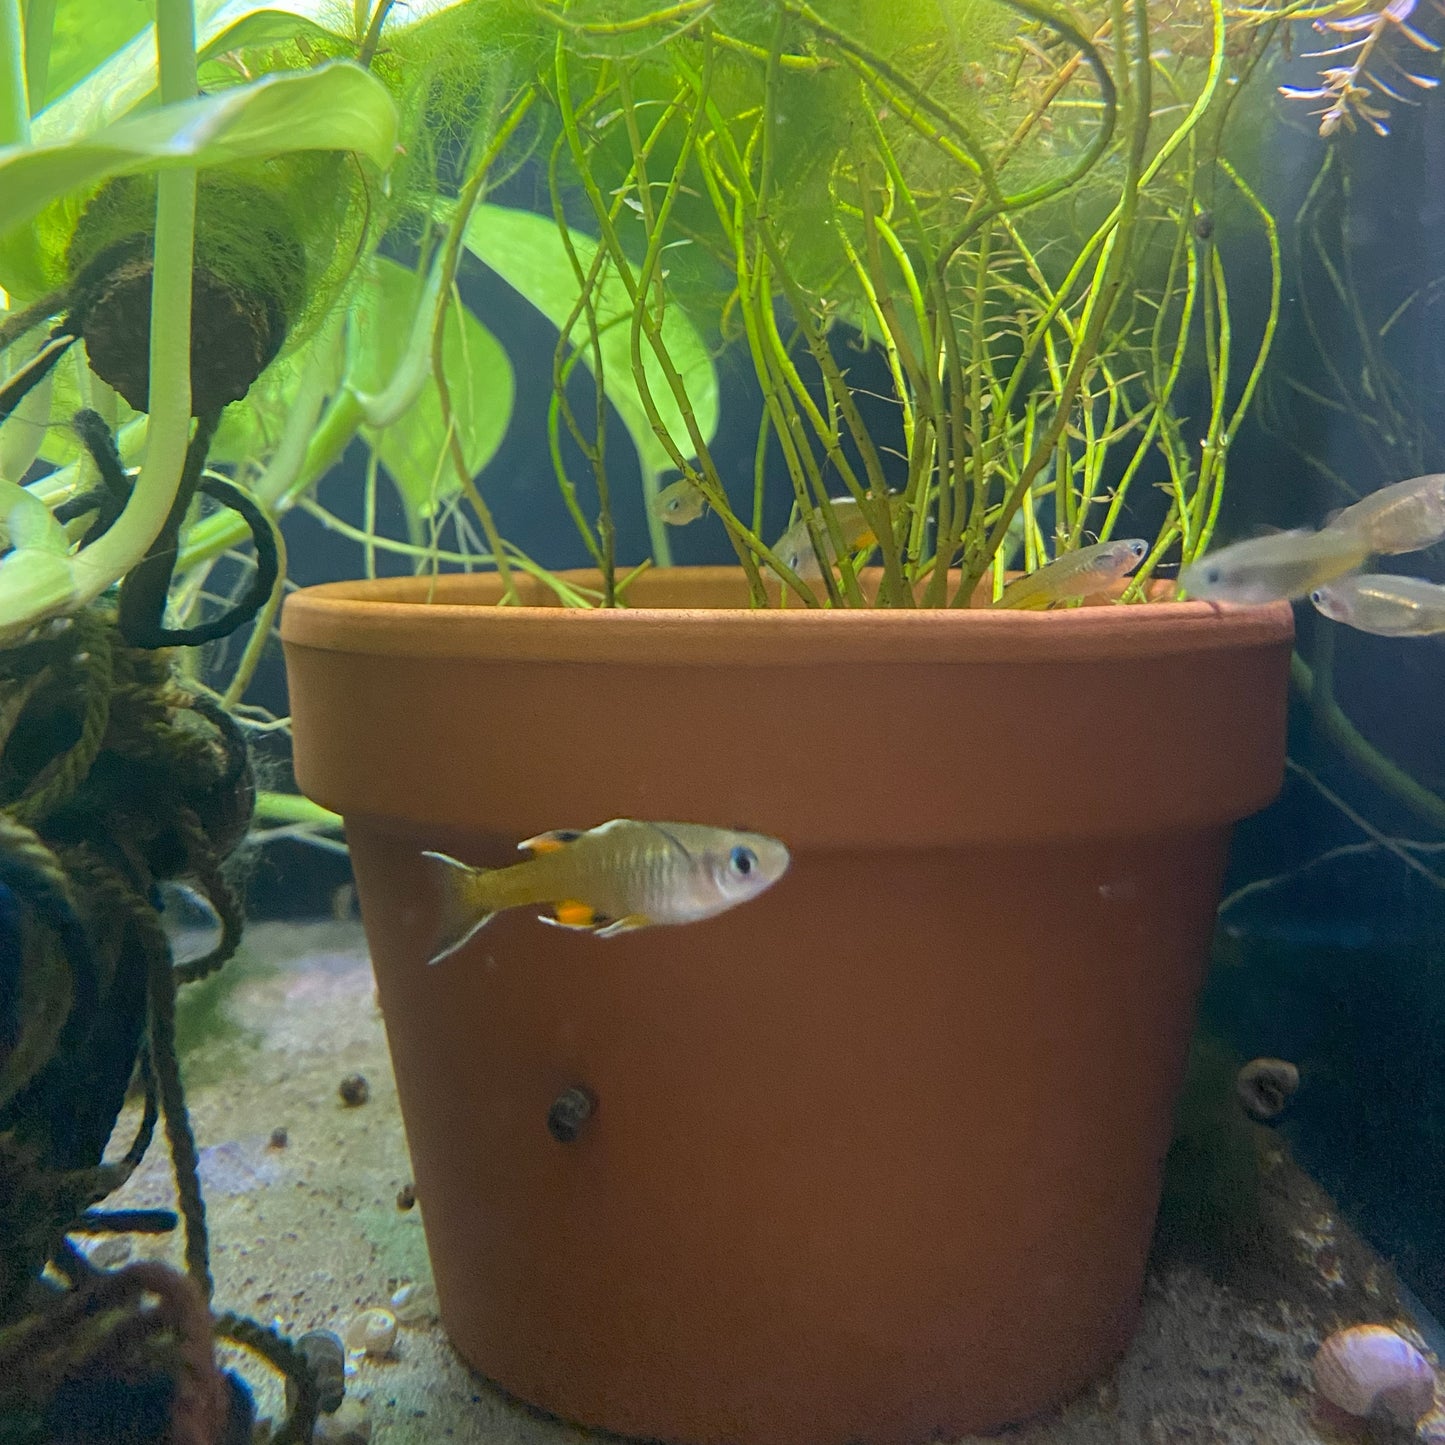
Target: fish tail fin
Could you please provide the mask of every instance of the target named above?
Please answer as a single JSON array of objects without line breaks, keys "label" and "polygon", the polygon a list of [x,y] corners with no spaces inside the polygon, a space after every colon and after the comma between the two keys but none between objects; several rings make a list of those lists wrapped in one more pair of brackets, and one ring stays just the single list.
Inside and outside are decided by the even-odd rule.
[{"label": "fish tail fin", "polygon": [[495,870],[474,868],[440,852],[428,851],[422,855],[431,862],[433,875],[437,882],[438,920],[428,964],[435,964],[459,949],[494,916],[497,910],[486,905],[489,890],[485,882]]}]

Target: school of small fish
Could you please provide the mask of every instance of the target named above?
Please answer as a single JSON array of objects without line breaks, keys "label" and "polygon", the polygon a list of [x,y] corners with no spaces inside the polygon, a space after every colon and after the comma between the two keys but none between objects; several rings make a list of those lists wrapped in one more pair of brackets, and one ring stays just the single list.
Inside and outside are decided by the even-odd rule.
[{"label": "school of small fish", "polygon": [[[1246,539],[1212,551],[1181,569],[1178,584],[1191,597],[1206,601],[1257,604],[1308,597],[1323,615],[1356,629],[1387,636],[1417,636],[1445,632],[1445,586],[1418,578],[1359,572],[1371,557],[1420,551],[1445,541],[1445,473],[1435,473],[1388,485],[1331,515],[1321,529],[1299,528]],[[1002,609],[1041,609],[1101,593],[1130,573],[1148,552],[1143,539],[1125,539],[1077,549],[1008,584],[991,606]],[[821,579],[822,567],[804,518],[797,519],[772,546],[777,559],[807,582]],[[668,485],[652,501],[653,514],[670,525],[687,525],[707,511],[706,498],[694,483],[684,477]],[[855,498],[830,499],[844,548],[855,555],[878,546],[876,531]],[[830,567],[838,560],[832,535],[819,518],[825,560]],[[903,498],[889,494],[890,517]]]},{"label": "school of small fish", "polygon": [[423,854],[433,865],[440,893],[439,923],[429,962],[436,963],[461,947],[499,912],[516,907],[548,907],[540,921],[606,938],[649,926],[687,924],[711,918],[759,895],[782,877],[790,862],[788,848],[774,837],[704,825],[615,819],[589,829],[554,829],[524,840],[517,848],[533,855],[526,861],[500,868],[476,868],[436,851]]},{"label": "school of small fish", "polygon": [[1308,597],[1323,615],[1359,630],[1390,636],[1416,636],[1445,632],[1445,586],[1418,578],[1388,574],[1365,574],[1359,570],[1371,557],[1422,551],[1445,540],[1445,472],[1408,479],[1382,488],[1332,515],[1318,531],[1302,528],[1248,539],[1211,552],[1180,570],[1179,584],[1195,599],[1237,603],[1262,603]]}]

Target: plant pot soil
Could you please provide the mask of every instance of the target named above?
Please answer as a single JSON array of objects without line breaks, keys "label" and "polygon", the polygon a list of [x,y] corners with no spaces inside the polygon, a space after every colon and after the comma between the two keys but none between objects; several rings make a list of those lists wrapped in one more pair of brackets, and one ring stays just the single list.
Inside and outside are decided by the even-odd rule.
[{"label": "plant pot soil", "polygon": [[[668,1440],[764,1445],[903,1445],[994,1428],[1060,1402],[1108,1367],[1130,1338],[1232,823],[1268,803],[1282,779],[1291,611],[1172,603],[1045,613],[747,610],[738,572],[685,568],[637,578],[626,611],[563,610],[530,586],[525,607],[495,607],[495,578],[458,576],[325,585],[293,594],[283,617],[298,779],[308,795],[345,816],[445,1326],[466,1360],[521,1399],[588,1426]],[[497,918],[457,956],[426,966],[436,908],[421,849],[505,865],[522,837],[620,816],[740,825],[783,837],[795,858],[786,878],[759,899],[707,923],[600,940],[542,926],[521,909]],[[548,1130],[549,1110],[572,1087],[597,1100],[568,1143]]]}]

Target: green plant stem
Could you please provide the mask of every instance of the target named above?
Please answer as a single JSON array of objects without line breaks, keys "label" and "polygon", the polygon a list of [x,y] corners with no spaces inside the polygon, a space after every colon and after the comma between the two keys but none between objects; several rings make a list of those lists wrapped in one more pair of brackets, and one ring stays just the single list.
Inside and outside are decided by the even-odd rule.
[{"label": "green plant stem", "polygon": [[[705,109],[697,104],[660,207],[654,205],[647,161],[650,147],[645,149],[636,122],[636,111],[629,81],[624,71],[617,82],[624,122],[633,156],[631,175],[636,182],[648,244],[638,275],[638,297],[634,305],[629,334],[630,355],[635,376],[645,376],[642,354],[642,326],[648,315],[646,297],[652,293],[657,300],[650,319],[660,335],[666,308],[665,287],[659,263],[664,236],[683,173],[694,150]],[[672,560],[666,524],[656,515],[655,504],[659,489],[659,473],[639,458],[650,544],[657,566],[670,566]],[[673,113],[670,105],[653,138]]]},{"label": "green plant stem", "polygon": [[[607,247],[634,312],[642,314],[641,330],[669,388],[702,471],[701,479],[661,418],[639,353],[634,353],[634,378],[639,400],[655,433],[677,468],[687,478],[701,482],[701,490],[727,524],[728,533],[745,571],[755,602],[764,596],[755,558],[767,550],[723,505],[725,498],[718,473],[683,380],[664,345],[660,330],[648,312],[611,213],[589,168],[571,96],[567,53],[559,42],[555,55],[557,94],[561,122],[600,231],[599,244]],[[698,104],[710,104],[700,77],[688,77],[699,97]]]},{"label": "green plant stem", "polygon": [[393,4],[393,0],[379,0],[367,26],[357,56],[357,62],[364,68],[369,68],[379,46],[384,25]]},{"label": "green plant stem", "polygon": [[21,15],[20,0],[0,0],[0,146],[28,144],[30,136],[30,113],[27,89],[25,31]]},{"label": "green plant stem", "polygon": [[[176,496],[189,440],[191,413],[190,358],[192,272],[197,176],[193,167],[162,170],[158,176],[151,315],[149,390],[151,407],[145,460],[123,513],[101,539],[75,557],[76,604],[88,603],[137,564],[160,532]],[[189,100],[197,94],[194,14],[191,0],[159,0],[156,26],[162,99],[164,105]]]},{"label": "green plant stem", "polygon": [[[596,294],[612,257],[604,246],[597,245],[587,268],[583,268],[566,215],[559,169],[563,153],[572,154],[571,139],[565,128],[554,141],[548,163],[549,194],[558,235],[578,285],[578,295],[559,333],[553,356],[553,384],[548,416],[549,451],[555,476],[572,520],[603,576],[605,606],[616,605],[615,525],[612,516],[606,458],[608,427],[605,356],[601,342],[602,327],[597,313]],[[582,511],[575,485],[567,471],[558,424],[563,421],[592,470],[600,504],[596,536]],[[585,354],[573,340],[576,327],[584,320],[593,382],[594,411],[592,432],[589,437],[578,421],[566,393],[571,375]],[[649,155],[680,103],[674,96],[646,141],[638,141],[634,120],[628,131],[635,161],[615,196],[612,211],[614,218],[629,197],[629,189],[635,182],[637,154]],[[652,504],[658,474],[643,464],[647,518],[654,559],[663,565],[671,565],[670,545],[661,520],[654,515]],[[577,111],[577,120],[596,109],[612,92],[606,68],[601,70],[593,96]],[[617,324],[620,318],[609,318],[607,325]],[[653,480],[649,493],[647,476]]]},{"label": "green plant stem", "polygon": [[1335,701],[1327,673],[1322,679],[1296,651],[1291,660],[1291,680],[1310,709],[1314,722],[1324,736],[1342,752],[1359,772],[1435,827],[1445,831],[1445,800],[1428,790],[1365,739]]},{"label": "green plant stem", "polygon": [[[699,147],[700,170],[720,222],[729,229],[733,240],[739,310],[754,369],[762,388],[765,415],[777,439],[799,506],[807,512],[808,485],[801,453],[786,414],[787,395],[777,384],[758,318],[753,270],[748,258],[744,225],[742,219],[743,197],[740,189],[729,206],[720,171],[711,161],[706,147]],[[777,572],[787,586],[809,607],[820,606],[817,597],[802,579],[767,548],[756,552]],[[754,601],[766,602],[760,581],[754,584]],[[742,173],[741,159],[734,150],[731,159],[735,173]],[[760,505],[755,507],[755,515],[761,516]],[[718,139],[726,145],[726,136]]]},{"label": "green plant stem", "polygon": [[[465,567],[496,564],[490,553],[452,551],[426,545],[395,540],[349,524],[328,511],[317,502],[303,495],[296,505],[327,529],[373,550],[408,558],[414,563],[418,572],[428,563],[443,561]],[[572,584],[541,566],[513,544],[506,544],[510,565],[550,588],[566,606],[590,607],[603,596],[600,592]]]},{"label": "green plant stem", "polygon": [[280,527],[268,515],[277,561],[276,580],[266,602],[252,623],[251,633],[238,665],[222,696],[222,705],[231,711],[241,701],[261,660],[284,595],[288,573],[288,561],[284,535]]},{"label": "green plant stem", "polygon": [[359,399],[367,425],[379,428],[392,424],[414,404],[432,373],[434,355],[452,299],[452,290],[467,224],[484,191],[491,167],[535,101],[535,92],[528,88],[518,99],[467,179],[452,207],[442,245],[437,249],[420,297],[406,349],[392,376],[378,393],[365,392],[348,381],[348,389]]},{"label": "green plant stem", "polygon": [[[1122,0],[1116,0],[1115,34],[1120,37],[1120,97],[1127,115],[1126,169],[1121,200],[1097,236],[1106,231],[1080,327],[1080,338],[1056,401],[1056,416],[1023,466],[984,545],[965,564],[953,605],[966,606],[985,572],[1027,490],[1039,476],[1067,426],[1069,411],[1091,365],[1130,265],[1141,191],[1148,177],[1157,170],[1158,157],[1146,168],[1145,157],[1150,125],[1151,71],[1149,24],[1144,0],[1134,0],[1134,40],[1132,57],[1123,39],[1128,33]],[[1006,394],[1008,400],[1021,378],[1021,362]]]}]

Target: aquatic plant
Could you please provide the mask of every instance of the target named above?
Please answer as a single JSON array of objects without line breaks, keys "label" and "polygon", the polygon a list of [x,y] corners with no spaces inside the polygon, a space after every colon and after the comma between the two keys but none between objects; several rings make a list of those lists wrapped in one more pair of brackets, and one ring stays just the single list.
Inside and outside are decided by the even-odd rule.
[{"label": "aquatic plant", "polygon": [[[30,120],[17,68],[22,53],[45,93],[38,19],[10,66],[0,280],[23,305],[0,336],[26,389],[11,384],[15,447],[5,475],[17,482],[37,452],[57,465],[30,487],[64,534],[9,497],[13,550],[0,563],[0,626],[12,635],[132,574],[147,549],[176,555],[170,608],[191,622],[163,628],[156,605],[172,577],[157,560],[126,582],[155,637],[198,641],[220,559],[251,536],[263,555],[277,544],[263,521],[298,505],[360,538],[368,571],[379,553],[543,575],[568,604],[616,603],[632,565],[670,559],[665,526],[652,517],[650,558],[619,558],[609,479],[609,426],[621,417],[651,496],[669,469],[695,485],[723,526],[761,606],[782,592],[803,605],[963,605],[1001,591],[1005,575],[1113,535],[1134,507],[1153,515],[1151,548],[1126,596],[1140,599],[1157,567],[1205,546],[1217,517],[1230,439],[1254,392],[1278,314],[1279,258],[1273,220],[1226,153],[1227,117],[1274,33],[1272,19],[1229,17],[1220,5],[1101,2],[1068,14],[1043,0],[918,5],[885,27],[848,4],[519,2],[357,10],[349,34],[298,2],[288,23],[242,6],[205,20],[190,48],[184,4],[166,8],[157,62],[142,35]],[[549,573],[496,532],[482,470],[504,432],[513,399],[506,356],[454,288],[464,251],[492,266],[559,326],[548,421],[557,484],[602,578],[595,591]],[[186,454],[186,273],[266,283],[274,325],[254,350],[265,371]],[[124,374],[98,382],[91,261],[155,197],[154,252],[152,346],[129,370],[156,377],[154,413]],[[721,475],[710,448],[720,418],[712,348],[734,341],[746,349],[765,401],[750,488]],[[1232,194],[1264,242],[1274,281],[1267,315],[1245,328],[1231,311],[1226,251],[1259,243],[1215,227],[1214,213]],[[311,490],[358,433],[372,448],[360,529],[321,509]],[[820,594],[762,534],[767,499],[782,489],[820,560]],[[238,701],[281,593],[264,570],[229,621],[257,620],[227,699]],[[885,426],[866,421],[848,348],[871,347],[883,356],[896,408]],[[91,392],[116,430],[118,469],[89,423],[88,464],[50,417]],[[881,565],[865,587],[828,498],[837,486],[873,523]],[[485,193],[524,162],[544,171],[552,218],[486,203]],[[405,542],[374,526],[378,468],[395,481],[411,521]],[[289,198],[262,232],[225,205],[249,185]],[[92,464],[109,473],[110,512],[78,514]],[[1182,414],[1177,395],[1196,371],[1207,379],[1207,415]],[[84,332],[92,366],[66,373],[59,343]],[[415,267],[377,253],[386,234],[415,246]],[[140,118],[123,114],[159,80],[164,104]],[[145,448],[146,461],[123,505],[116,479]],[[27,385],[54,366],[53,401]],[[184,505],[198,493],[222,504],[207,517]],[[596,404],[578,405],[581,374],[591,373]]]},{"label": "aquatic plant", "polygon": [[1352,131],[1360,121],[1382,137],[1389,133],[1390,110],[1380,97],[1404,104],[1418,104],[1418,96],[1409,92],[1427,92],[1439,86],[1439,77],[1405,65],[1400,58],[1402,43],[1421,56],[1438,54],[1440,45],[1409,23],[1417,7],[1417,0],[1394,0],[1380,10],[1358,12],[1353,5],[1334,6],[1313,16],[1313,29],[1330,39],[1345,38],[1323,50],[1304,52],[1307,58],[1340,58],[1341,63],[1321,69],[1319,87],[1279,86],[1280,93],[1291,99],[1328,101],[1320,112],[1319,135],[1329,138],[1343,127]]}]

